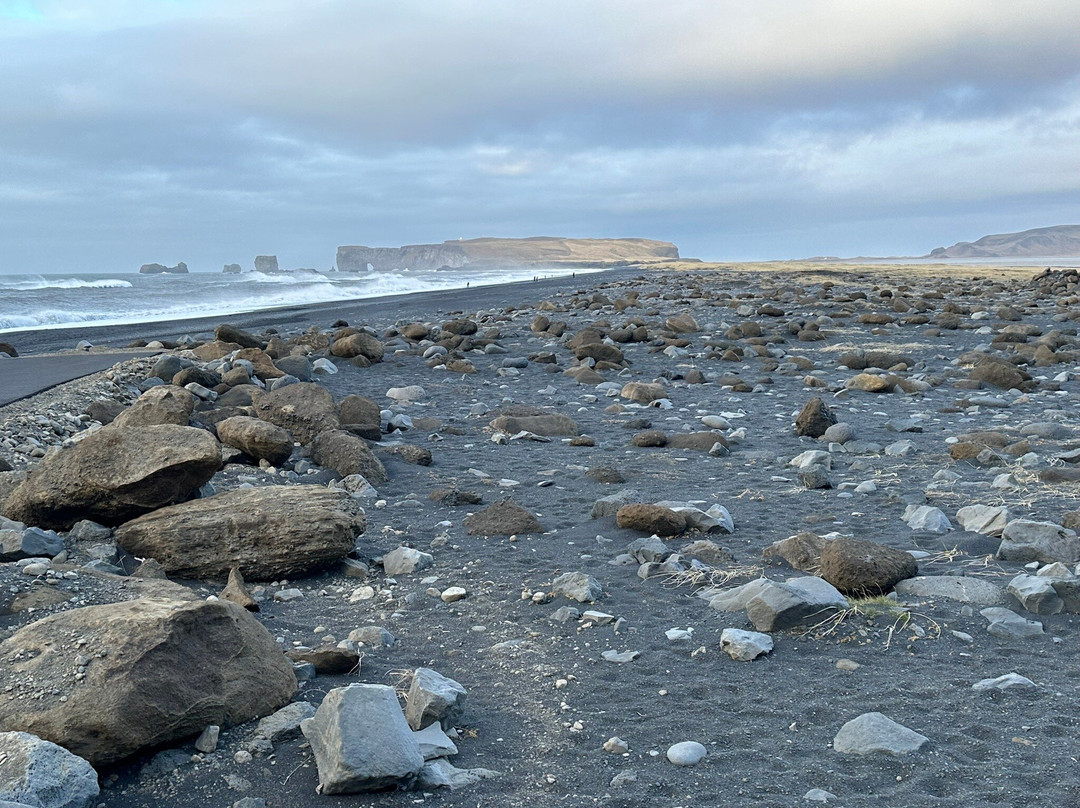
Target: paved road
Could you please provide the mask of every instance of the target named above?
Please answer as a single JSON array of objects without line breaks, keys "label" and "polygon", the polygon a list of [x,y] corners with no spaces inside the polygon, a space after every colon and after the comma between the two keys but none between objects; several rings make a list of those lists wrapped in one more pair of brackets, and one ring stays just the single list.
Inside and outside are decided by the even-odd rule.
[{"label": "paved road", "polygon": [[121,361],[146,354],[146,352],[133,353],[105,353],[72,355],[20,357],[13,359],[0,359],[0,407],[55,386],[111,367]]}]

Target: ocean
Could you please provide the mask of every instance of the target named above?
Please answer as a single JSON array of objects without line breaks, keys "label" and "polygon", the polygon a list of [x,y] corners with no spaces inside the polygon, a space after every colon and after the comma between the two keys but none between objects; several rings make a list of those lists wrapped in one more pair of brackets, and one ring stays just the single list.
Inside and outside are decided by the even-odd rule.
[{"label": "ocean", "polygon": [[87,274],[0,275],[0,332],[68,327],[80,324],[103,325],[180,320],[329,302],[362,300],[393,295],[499,284],[599,271],[576,268],[494,267],[465,267],[451,269],[374,271],[354,273],[301,271],[274,273],[192,273],[185,275],[143,275],[136,273]]}]

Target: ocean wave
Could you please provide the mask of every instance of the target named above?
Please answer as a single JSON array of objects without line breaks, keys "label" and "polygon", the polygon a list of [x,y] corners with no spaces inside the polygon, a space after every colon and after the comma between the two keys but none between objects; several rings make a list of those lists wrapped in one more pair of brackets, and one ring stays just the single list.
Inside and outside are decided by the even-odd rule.
[{"label": "ocean wave", "polygon": [[126,280],[114,279],[86,280],[77,278],[56,278],[48,279],[41,276],[29,279],[6,282],[0,281],[0,289],[19,291],[30,291],[46,289],[68,289],[91,288],[97,289],[118,288],[131,288],[132,284]]},{"label": "ocean wave", "polygon": [[[233,314],[464,288],[467,284],[476,287],[528,280],[534,276],[547,277],[569,275],[569,271],[539,271],[529,268],[486,268],[482,271],[460,271],[454,274],[429,272],[404,275],[398,272],[347,273],[337,277],[320,273],[267,274],[254,272],[228,276],[188,276],[172,279],[149,298],[139,290],[143,289],[142,279],[136,282],[134,291],[80,293],[64,291],[83,287],[57,285],[68,279],[55,279],[46,287],[56,291],[41,293],[50,297],[34,309],[24,303],[6,308],[0,294],[0,331],[39,330],[84,325],[98,326],[185,320],[228,316]],[[120,280],[117,286],[124,290],[133,284]],[[85,285],[110,283],[106,281],[80,281]],[[102,285],[95,287],[107,290],[112,287]],[[91,308],[95,299],[100,305]]]}]

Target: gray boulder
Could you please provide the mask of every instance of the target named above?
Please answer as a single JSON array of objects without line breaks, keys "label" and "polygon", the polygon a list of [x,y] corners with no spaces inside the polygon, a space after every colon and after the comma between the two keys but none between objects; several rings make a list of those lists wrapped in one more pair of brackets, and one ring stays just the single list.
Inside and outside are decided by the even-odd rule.
[{"label": "gray boulder", "polygon": [[826,619],[831,613],[849,607],[846,598],[833,586],[821,578],[809,576],[789,579],[786,583],[771,582],[748,602],[746,608],[748,618],[758,631],[782,630],[809,623],[814,624]]},{"label": "gray boulder", "polygon": [[0,806],[8,804],[24,805],[33,808],[90,808],[96,804],[99,793],[97,774],[90,763],[59,746],[24,732],[0,732]]},{"label": "gray boulder", "polygon": [[30,526],[21,531],[5,529],[0,531],[0,562],[10,562],[26,558],[49,557],[55,556],[64,550],[64,541],[57,533]]},{"label": "gray boulder", "polygon": [[408,574],[428,568],[434,563],[433,555],[408,547],[402,546],[383,555],[383,566],[385,574],[392,577],[404,574]]},{"label": "gray boulder", "polygon": [[438,723],[445,730],[453,726],[463,715],[467,697],[467,690],[457,682],[429,668],[420,667],[415,670],[412,682],[408,693],[405,713],[409,726],[416,730],[420,730],[433,723]]},{"label": "gray boulder", "polygon": [[1043,576],[1020,574],[1013,578],[1007,586],[1007,592],[1017,599],[1028,612],[1039,614],[1057,614],[1064,610],[1065,604],[1058,594],[1051,580]]},{"label": "gray boulder", "polygon": [[1009,609],[1002,607],[990,607],[981,610],[980,614],[990,622],[987,628],[988,633],[1001,639],[1013,641],[1033,639],[1044,634],[1042,623],[1025,619]]},{"label": "gray boulder", "polygon": [[1009,521],[1009,512],[1007,508],[1000,506],[974,505],[960,508],[956,514],[957,521],[963,530],[991,536],[1001,536],[1004,529]]},{"label": "gray boulder", "polygon": [[835,737],[833,743],[834,750],[841,753],[863,755],[881,753],[896,755],[903,755],[920,750],[928,742],[928,738],[888,718],[879,712],[869,712],[861,715],[845,723]]},{"label": "gray boulder", "polygon": [[275,743],[299,737],[303,720],[311,718],[316,714],[316,708],[308,702],[298,701],[286,705],[270,715],[260,719],[256,728],[255,735]]},{"label": "gray boulder", "polygon": [[557,596],[562,596],[580,602],[592,602],[598,599],[603,593],[603,587],[593,576],[580,572],[567,572],[554,579],[552,583],[552,593]]},{"label": "gray boulder", "polygon": [[1080,540],[1075,532],[1054,523],[1020,519],[1008,522],[1002,533],[1002,541],[997,552],[997,558],[1022,564],[1036,561],[1046,564],[1057,562],[1074,563],[1080,560]]},{"label": "gray boulder", "polygon": [[425,763],[417,741],[402,715],[394,689],[383,685],[354,684],[347,687],[332,689],[323,700],[314,716],[301,722],[301,730],[311,745],[318,769],[320,792],[325,795],[369,792],[412,783]]},{"label": "gray boulder", "polygon": [[930,599],[943,598],[976,605],[991,606],[1004,602],[1004,589],[989,581],[968,576],[940,575],[938,576],[921,576],[898,582],[894,590],[899,594],[916,596]]},{"label": "gray boulder", "polygon": [[591,513],[593,519],[615,516],[622,506],[644,502],[644,496],[635,489],[625,489],[595,501]]}]

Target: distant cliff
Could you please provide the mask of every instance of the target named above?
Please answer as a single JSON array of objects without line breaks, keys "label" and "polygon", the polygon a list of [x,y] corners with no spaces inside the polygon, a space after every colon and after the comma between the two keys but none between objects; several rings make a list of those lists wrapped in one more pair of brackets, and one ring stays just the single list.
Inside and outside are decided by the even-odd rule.
[{"label": "distant cliff", "polygon": [[1063,225],[1028,230],[1016,233],[989,235],[972,242],[960,242],[948,248],[937,247],[926,257],[933,258],[1019,258],[1023,257],[1042,258],[1080,258],[1080,225]]},{"label": "distant cliff", "polygon": [[536,266],[564,264],[595,265],[609,263],[679,259],[678,249],[673,243],[641,239],[572,239],[548,237],[534,237],[521,239],[484,238],[467,240],[449,241],[439,244],[410,245],[396,248],[356,246],[341,246],[337,252],[337,266],[340,271],[364,271],[369,264],[377,271],[404,268],[424,270],[471,265],[518,266]]}]

